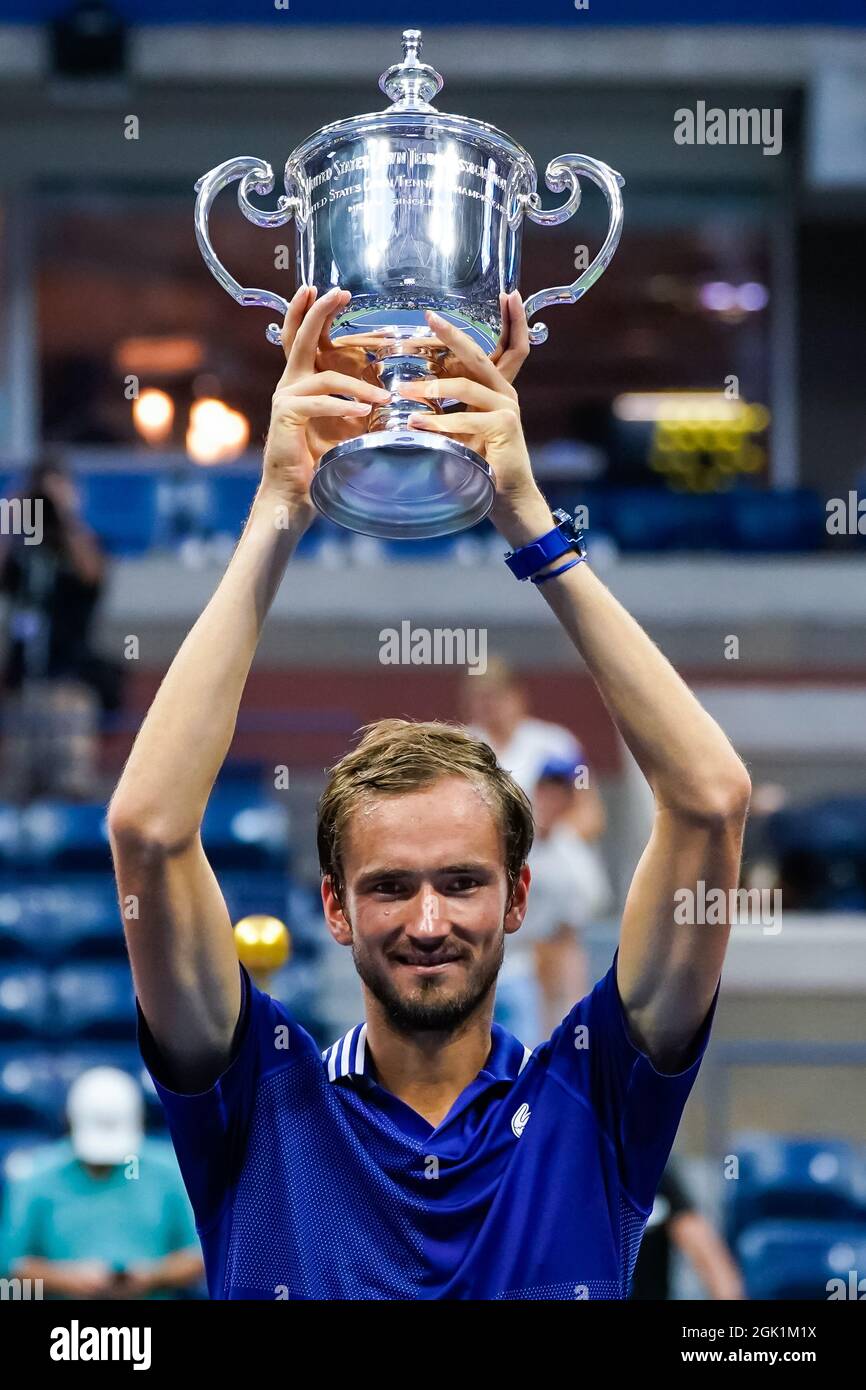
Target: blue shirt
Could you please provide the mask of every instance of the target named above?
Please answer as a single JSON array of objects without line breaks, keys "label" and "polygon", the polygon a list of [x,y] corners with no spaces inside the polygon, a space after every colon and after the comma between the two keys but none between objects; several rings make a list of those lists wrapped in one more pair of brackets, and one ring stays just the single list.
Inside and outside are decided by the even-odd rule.
[{"label": "blue shirt", "polygon": [[234,1060],[212,1088],[200,1094],[180,1095],[160,1082],[158,1053],[139,1013],[141,1051],[162,1100],[201,1239],[211,1297],[219,1299],[625,1299],[645,1223],[708,1039],[715,1000],[679,1074],[663,1075],[631,1041],[616,983],[616,956],[607,974],[533,1053],[494,1022],[488,1060],[436,1128],[377,1082],[366,1044],[366,1026],[359,1024],[323,1053],[279,1003],[256,988],[242,968],[243,1000]]}]

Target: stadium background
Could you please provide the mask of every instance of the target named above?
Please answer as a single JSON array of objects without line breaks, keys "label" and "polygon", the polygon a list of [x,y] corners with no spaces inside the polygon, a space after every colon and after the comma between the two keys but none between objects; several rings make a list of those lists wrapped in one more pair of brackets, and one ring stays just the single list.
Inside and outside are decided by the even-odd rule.
[{"label": "stadium background", "polygon": [[[542,186],[547,161],[568,149],[595,155],[625,174],[625,234],[610,269],[581,304],[548,311],[549,342],[534,351],[518,382],[533,462],[553,504],[589,506],[592,560],[730,733],[761,792],[746,857],[784,891],[783,930],[735,929],[711,1048],[679,1134],[678,1151],[703,1206],[729,1227],[754,1297],[822,1291],[837,1262],[866,1271],[866,1204],[863,1193],[866,948],[866,753],[863,535],[828,530],[828,501],[866,494],[866,435],[860,371],[866,304],[866,17],[854,0],[813,5],[764,3],[684,4],[601,3],[389,5],[309,6],[125,2],[123,66],[96,76],[67,69],[88,47],[53,43],[51,25],[66,7],[42,0],[0,5],[0,471],[6,496],[46,446],[59,450],[79,479],[84,515],[112,557],[97,645],[126,668],[124,707],[102,722],[98,786],[90,803],[46,799],[0,806],[0,1149],[8,1172],[21,1171],[29,1145],[61,1132],[64,1089],[82,1067],[108,1058],[137,1071],[129,985],[105,838],[104,804],[160,676],[218,580],[252,498],[279,354],[264,341],[265,312],[239,309],[211,279],[194,244],[192,183],[225,157],[253,152],[279,168],[294,145],[324,123],[381,106],[377,75],[398,57],[401,28],[423,27],[426,57],[446,78],[437,107],[493,122],[533,154],[545,207],[562,201]],[[319,920],[312,815],[324,773],[361,723],[385,715],[457,718],[462,672],[452,667],[381,666],[379,630],[393,625],[486,627],[490,646],[525,675],[534,713],[578,733],[609,812],[603,851],[621,895],[647,831],[647,793],[547,608],[503,576],[500,541],[486,524],[449,541],[377,543],[317,522],[274,604],[245,697],[237,736],[206,821],[205,841],[235,919],[270,911],[289,923],[295,951],[280,988],[324,1046],[356,1017],[357,995]],[[577,245],[598,246],[604,227],[600,196],[589,188],[577,217],[557,228],[525,227],[522,293],[569,280]],[[754,145],[684,146],[674,141],[675,111],[711,107],[781,110],[785,138],[776,156]],[[225,193],[212,221],[221,258],[241,280],[292,293],[292,271],[274,269],[275,243],[294,235],[251,227]],[[249,446],[214,463],[185,433],[191,404],[214,397],[247,418]],[[672,392],[719,392],[735,375],[744,412],[721,444],[688,409],[671,434]],[[172,397],[175,423],[166,438],[144,439],[125,388],[129,376]],[[611,959],[616,917],[589,932],[594,979]],[[740,1183],[723,1182],[723,1157],[742,1156]]]}]

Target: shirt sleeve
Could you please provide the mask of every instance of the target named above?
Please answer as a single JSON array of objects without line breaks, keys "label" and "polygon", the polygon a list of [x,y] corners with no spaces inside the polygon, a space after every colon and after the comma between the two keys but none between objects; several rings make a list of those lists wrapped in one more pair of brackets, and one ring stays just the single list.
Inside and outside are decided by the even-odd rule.
[{"label": "shirt sleeve", "polygon": [[552,1035],[549,1068],[563,1084],[594,1110],[599,1125],[613,1147],[623,1188],[633,1203],[643,1210],[650,1210],[684,1110],[705,1052],[718,999],[719,985],[706,1016],[688,1048],[684,1067],[676,1073],[662,1073],[632,1040],[616,980],[617,952],[608,971],[588,996],[578,1003]]},{"label": "shirt sleeve", "polygon": [[258,1085],[263,1074],[290,1063],[300,1055],[319,1051],[311,1037],[290,1017],[282,1005],[256,987],[241,964],[242,1001],[230,1065],[208,1090],[193,1094],[176,1091],[167,1084],[163,1062],[138,1002],[138,1041],[141,1054],[164,1109],[177,1160],[192,1207],[198,1234],[204,1234],[217,1222],[231,1196],[244,1159]]},{"label": "shirt sleeve", "polygon": [[41,1232],[42,1223],[40,1217],[42,1203],[32,1181],[28,1178],[9,1181],[5,1192],[0,1223],[0,1274],[13,1276],[16,1263],[28,1257],[38,1257],[44,1253]]}]

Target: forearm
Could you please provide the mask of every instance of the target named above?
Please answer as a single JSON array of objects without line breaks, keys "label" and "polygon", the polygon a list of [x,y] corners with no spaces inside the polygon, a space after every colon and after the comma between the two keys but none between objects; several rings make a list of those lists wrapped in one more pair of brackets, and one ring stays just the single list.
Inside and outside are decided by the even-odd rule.
[{"label": "forearm", "polygon": [[202,1277],[204,1272],[202,1258],[198,1247],[192,1247],[173,1251],[149,1265],[143,1266],[142,1282],[151,1290],[179,1289],[197,1283]]},{"label": "forearm", "polygon": [[260,489],[235,552],[215,593],[180,647],[146,716],[113,797],[112,807],[115,818],[126,824],[156,831],[167,843],[182,843],[198,830],[212,787],[232,742],[242,694],[267,614],[290,557],[310,520],[306,512],[287,512],[274,495]]},{"label": "forearm", "polygon": [[[677,810],[725,813],[747,784],[746,772],[723,731],[702,706],[645,632],[584,562],[540,586],[541,592],[584,660],[622,736],[651,785],[658,804]],[[540,493],[523,504],[508,524],[507,538],[514,547],[523,544],[550,528],[550,513]]]}]

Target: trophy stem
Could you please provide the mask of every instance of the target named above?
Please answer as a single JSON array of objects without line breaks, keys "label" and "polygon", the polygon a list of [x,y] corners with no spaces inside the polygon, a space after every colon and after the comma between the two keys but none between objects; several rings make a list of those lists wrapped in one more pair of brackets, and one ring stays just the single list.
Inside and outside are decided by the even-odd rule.
[{"label": "trophy stem", "polygon": [[372,433],[380,430],[407,430],[409,416],[414,413],[442,413],[441,402],[409,399],[399,394],[399,386],[404,383],[433,378],[437,375],[434,364],[427,356],[395,352],[387,349],[373,364],[379,382],[383,388],[391,392],[391,400],[375,408],[371,414],[368,425],[368,432]]}]

